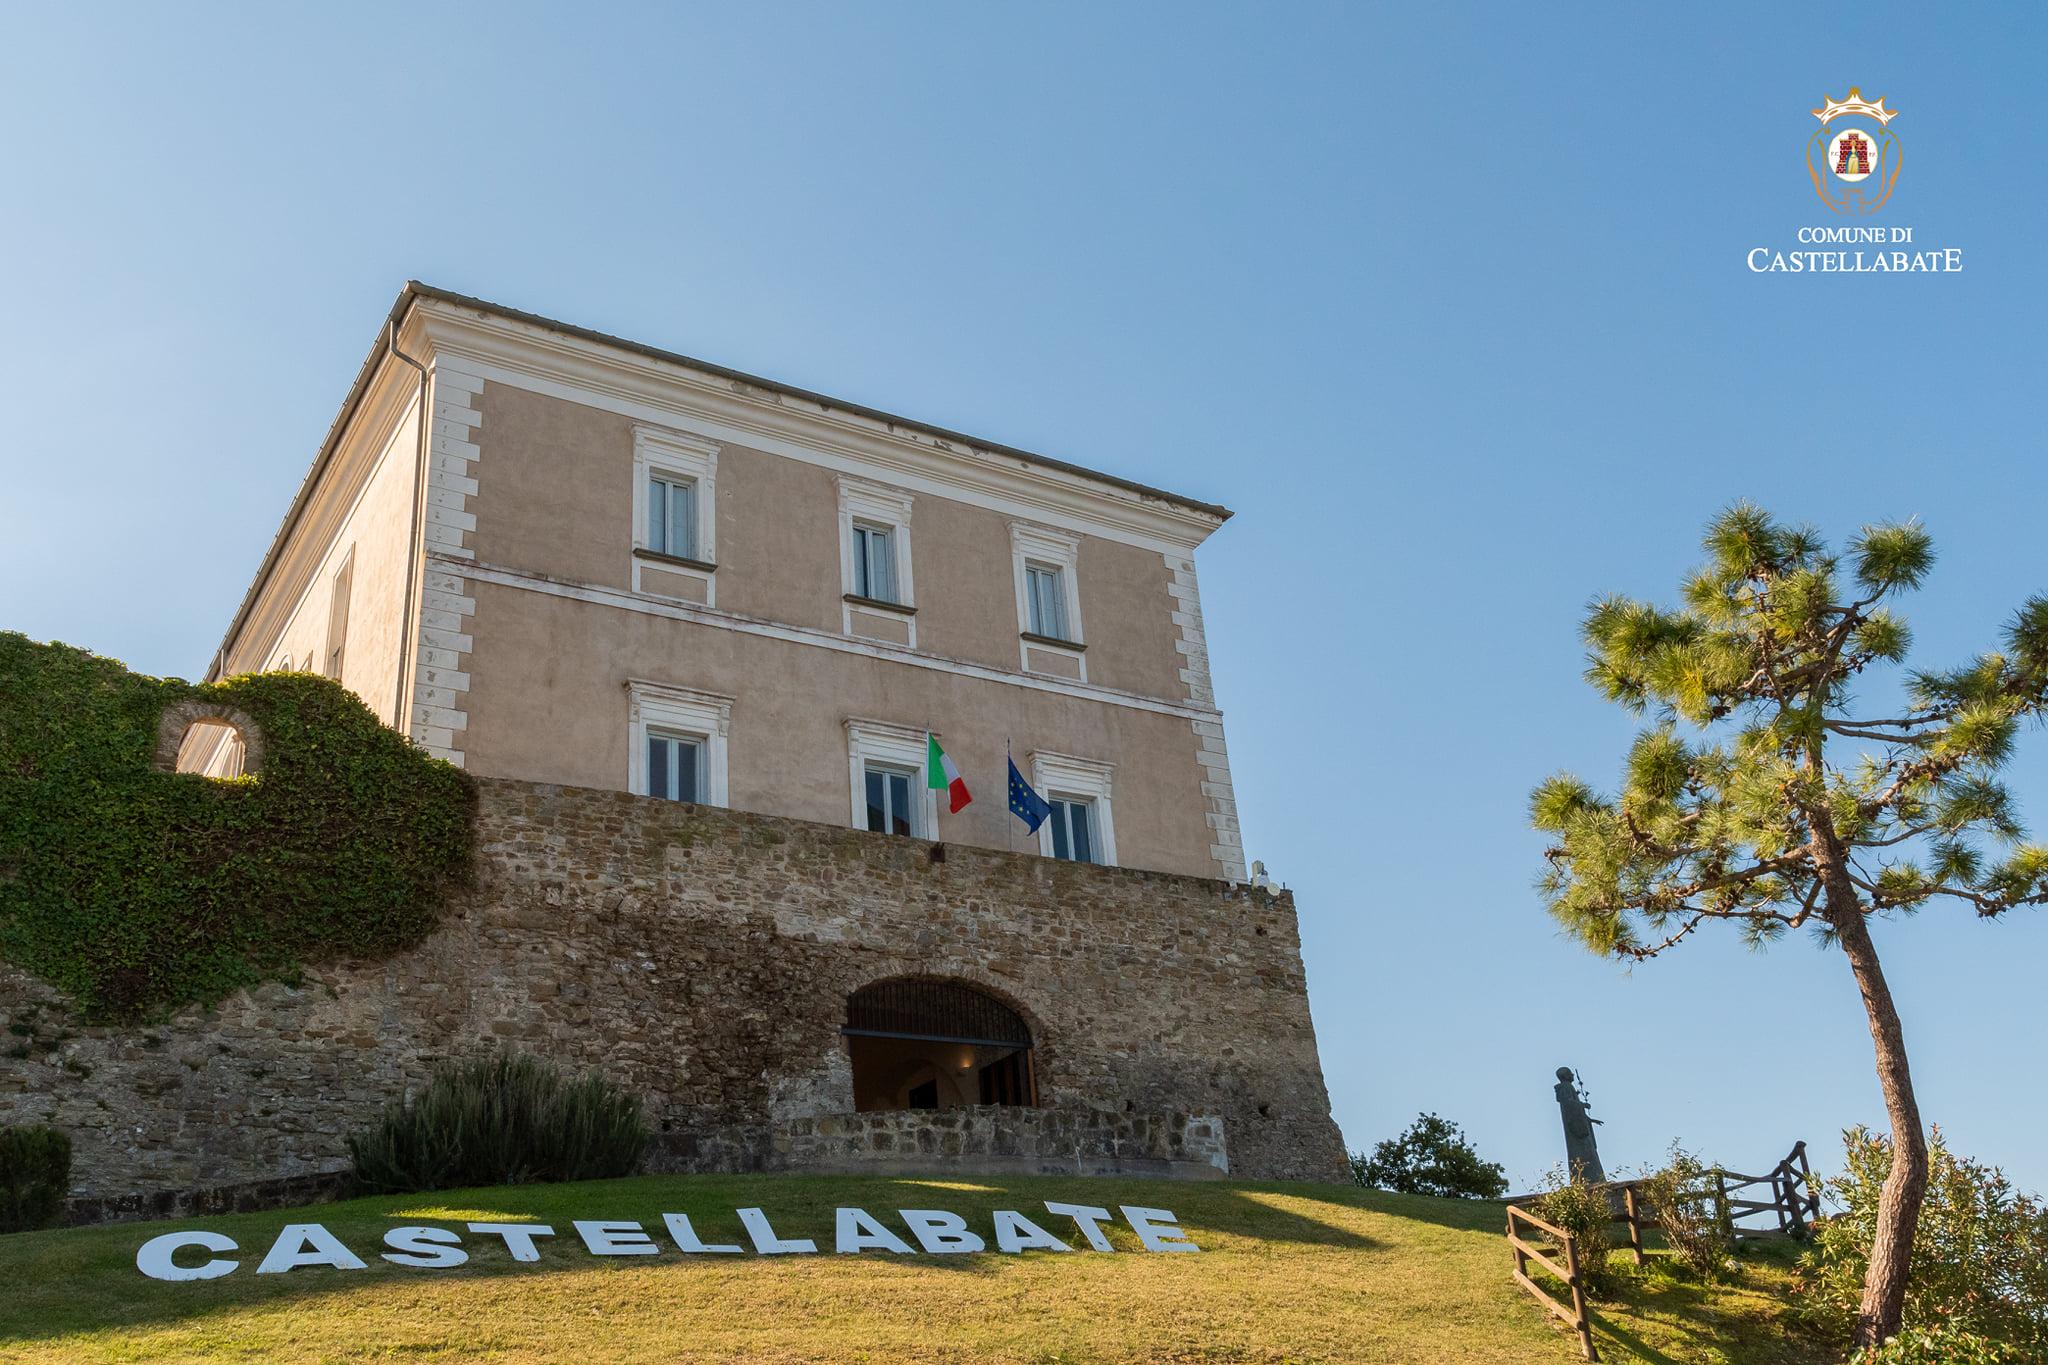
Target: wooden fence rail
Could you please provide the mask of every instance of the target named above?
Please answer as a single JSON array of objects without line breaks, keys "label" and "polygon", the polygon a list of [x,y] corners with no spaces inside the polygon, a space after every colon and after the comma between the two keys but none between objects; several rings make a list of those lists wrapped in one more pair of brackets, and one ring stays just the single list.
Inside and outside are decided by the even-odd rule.
[{"label": "wooden fence rail", "polygon": [[[1576,1237],[1521,1207],[1538,1196],[1517,1196],[1507,1203],[1507,1230],[1515,1281],[1545,1308],[1574,1330],[1587,1361],[1598,1361],[1585,1294],[1585,1269]],[[1777,1235],[1805,1238],[1819,1212],[1819,1202],[1806,1155],[1806,1144],[1801,1140],[1767,1175],[1751,1176],[1715,1168],[1710,1174],[1731,1236],[1742,1238]],[[1611,1221],[1623,1224],[1635,1265],[1646,1265],[1643,1230],[1657,1221],[1640,1194],[1640,1180],[1611,1182],[1599,1187],[1610,1195]],[[1568,1299],[1558,1296],[1528,1273],[1532,1262],[1564,1286]],[[1766,1214],[1774,1218],[1777,1226],[1745,1226],[1741,1220]],[[1759,1186],[1769,1188],[1770,1199],[1738,1197]],[[1552,1246],[1539,1245],[1523,1232],[1549,1237]]]},{"label": "wooden fence rail", "polygon": [[[1570,1327],[1578,1337],[1586,1361],[1597,1362],[1599,1358],[1593,1340],[1577,1241],[1571,1234],[1512,1203],[1507,1208],[1507,1235],[1514,1264],[1513,1277],[1536,1301]],[[1527,1272],[1532,1261],[1563,1284],[1570,1303],[1554,1296]],[[1524,1229],[1543,1234],[1557,1244],[1553,1247],[1540,1246],[1520,1235]],[[1555,1257],[1562,1255],[1562,1265]]]}]

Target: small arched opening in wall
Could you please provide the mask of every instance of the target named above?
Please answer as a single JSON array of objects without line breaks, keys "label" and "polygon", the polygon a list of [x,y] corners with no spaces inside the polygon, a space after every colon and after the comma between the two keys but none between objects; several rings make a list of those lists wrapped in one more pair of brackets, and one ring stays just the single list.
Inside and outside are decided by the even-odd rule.
[{"label": "small arched opening in wall", "polygon": [[1037,1105],[1037,1086],[1032,1062],[1033,1040],[1028,1024],[1018,1012],[992,994],[958,981],[923,978],[896,978],[865,985],[848,998],[845,1035],[852,1067],[856,1111],[954,1108],[971,1105]]},{"label": "small arched opening in wall", "polygon": [[153,762],[158,771],[195,774],[224,779],[258,775],[262,768],[263,749],[260,733],[252,719],[238,708],[190,699],[167,706],[161,719]]}]

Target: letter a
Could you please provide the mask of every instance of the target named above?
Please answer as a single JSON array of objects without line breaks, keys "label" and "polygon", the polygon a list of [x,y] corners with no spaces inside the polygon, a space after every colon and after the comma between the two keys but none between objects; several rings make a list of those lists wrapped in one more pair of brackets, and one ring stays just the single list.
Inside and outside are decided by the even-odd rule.
[{"label": "letter a", "polygon": [[1010,1210],[997,1209],[993,1214],[995,1234],[999,1251],[1006,1253],[1016,1253],[1029,1249],[1040,1249],[1056,1251],[1071,1251],[1069,1246],[1018,1212]]},{"label": "letter a", "polygon": [[912,1248],[864,1210],[857,1207],[841,1207],[836,1210],[836,1252],[842,1254],[857,1253],[870,1248],[906,1255],[914,1253]]},{"label": "letter a", "polygon": [[286,1225],[258,1267],[258,1274],[282,1273],[300,1267],[322,1265],[349,1270],[365,1269],[365,1263],[351,1252],[319,1223]]}]

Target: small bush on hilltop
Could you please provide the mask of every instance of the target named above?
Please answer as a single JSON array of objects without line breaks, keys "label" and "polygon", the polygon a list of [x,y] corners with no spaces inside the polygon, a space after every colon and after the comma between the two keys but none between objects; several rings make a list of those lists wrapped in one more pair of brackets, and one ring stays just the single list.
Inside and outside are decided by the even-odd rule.
[{"label": "small bush on hilltop", "polygon": [[[2017,1349],[2017,1355],[1876,1354],[1869,1361],[2048,1361],[2048,1205],[2015,1190],[2003,1172],[1949,1152],[1938,1126],[1929,1135],[1929,1184],[1912,1250],[1904,1320],[1928,1341],[1948,1341],[1933,1329]],[[1845,1132],[1846,1166],[1843,1175],[1823,1183],[1823,1194],[1842,1210],[1817,1222],[1813,1247],[1800,1259],[1811,1304],[1830,1325],[1845,1329],[1854,1320],[1876,1225],[1879,1196],[1892,1164],[1890,1142],[1859,1127]]]},{"label": "small bush on hilltop", "polygon": [[38,1125],[0,1127],[0,1233],[34,1230],[53,1225],[61,1213],[69,1187],[72,1152],[70,1137],[56,1128]]},{"label": "small bush on hilltop", "polygon": [[1360,1185],[1403,1193],[1445,1197],[1497,1199],[1506,1194],[1507,1182],[1502,1165],[1483,1161],[1458,1126],[1432,1113],[1422,1113],[1410,1128],[1395,1138],[1378,1143],[1370,1156],[1358,1152],[1349,1159],[1354,1180]]},{"label": "small bush on hilltop", "polygon": [[1568,1176],[1562,1166],[1553,1168],[1545,1177],[1545,1191],[1527,1204],[1537,1216],[1570,1234],[1577,1246],[1585,1291],[1590,1295],[1611,1291],[1614,1282],[1607,1269],[1613,1214],[1606,1187],[1587,1182],[1575,1168]]},{"label": "small bush on hilltop", "polygon": [[1655,1222],[1676,1260],[1704,1279],[1717,1279],[1729,1269],[1735,1250],[1730,1207],[1714,1170],[1673,1143],[1668,1164],[1635,1184],[1641,1206]]},{"label": "small bush on hilltop", "polygon": [[596,1074],[570,1079],[554,1065],[529,1056],[508,1053],[438,1068],[419,1096],[392,1105],[376,1127],[350,1135],[346,1141],[359,1185],[370,1191],[411,1192],[480,1186],[609,1178],[631,1174],[638,1166],[648,1138],[639,1102]]}]

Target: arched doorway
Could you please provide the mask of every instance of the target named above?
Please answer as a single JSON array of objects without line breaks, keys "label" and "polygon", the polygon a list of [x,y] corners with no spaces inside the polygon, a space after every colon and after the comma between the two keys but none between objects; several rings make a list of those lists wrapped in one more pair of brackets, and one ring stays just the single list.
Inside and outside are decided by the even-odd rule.
[{"label": "arched doorway", "polygon": [[845,1028],[853,1072],[855,1106],[858,1111],[950,1108],[977,1104],[1035,1105],[1037,1101],[1030,1030],[1018,1013],[990,994],[957,982],[911,978],[872,983],[849,996]]}]

